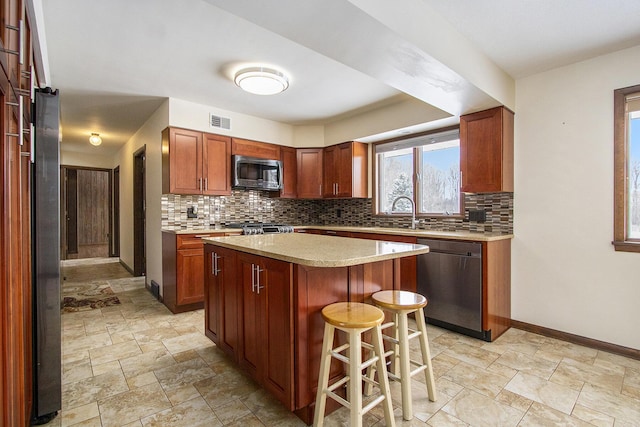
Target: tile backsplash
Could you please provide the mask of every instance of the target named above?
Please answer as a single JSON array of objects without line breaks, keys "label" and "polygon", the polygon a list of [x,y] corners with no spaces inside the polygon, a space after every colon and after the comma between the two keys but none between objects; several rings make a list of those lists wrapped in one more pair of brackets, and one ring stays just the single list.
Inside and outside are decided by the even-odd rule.
[{"label": "tile backsplash", "polygon": [[[195,196],[168,194],[162,195],[162,228],[193,229],[212,226],[223,226],[230,223],[241,222],[263,222],[284,223],[292,225],[320,225],[371,226],[399,228],[410,228],[410,217],[404,216],[400,217],[378,216],[373,214],[372,199],[304,200],[271,198],[268,192],[234,190],[230,196]],[[421,218],[418,229],[452,231],[463,230],[509,234],[513,233],[513,193],[465,193],[464,217],[448,217],[444,216]],[[469,211],[484,211],[486,218],[484,222],[469,221]],[[197,218],[187,218],[187,208],[193,206],[197,207]]]}]

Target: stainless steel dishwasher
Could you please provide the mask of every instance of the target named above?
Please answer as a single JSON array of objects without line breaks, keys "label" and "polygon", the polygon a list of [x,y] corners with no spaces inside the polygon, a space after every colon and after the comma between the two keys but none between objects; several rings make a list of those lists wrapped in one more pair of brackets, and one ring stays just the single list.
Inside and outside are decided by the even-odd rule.
[{"label": "stainless steel dishwasher", "polygon": [[444,240],[418,239],[418,244],[428,245],[430,249],[429,253],[417,256],[417,290],[428,299],[428,304],[425,308],[425,315],[427,322],[436,325],[478,338],[490,341],[490,331],[483,331],[482,326],[482,243]]}]

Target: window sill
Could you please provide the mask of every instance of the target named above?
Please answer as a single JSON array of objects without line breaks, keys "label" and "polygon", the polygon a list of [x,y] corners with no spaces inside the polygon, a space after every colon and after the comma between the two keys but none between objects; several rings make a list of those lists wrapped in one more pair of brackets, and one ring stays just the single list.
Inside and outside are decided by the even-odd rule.
[{"label": "window sill", "polygon": [[613,241],[612,244],[614,245],[615,251],[628,252],[640,252],[640,242],[630,241]]}]

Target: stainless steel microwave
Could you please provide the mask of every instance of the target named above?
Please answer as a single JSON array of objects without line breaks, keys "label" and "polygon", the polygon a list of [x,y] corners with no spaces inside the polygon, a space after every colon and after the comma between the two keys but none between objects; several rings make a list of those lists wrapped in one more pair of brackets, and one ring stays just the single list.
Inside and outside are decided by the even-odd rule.
[{"label": "stainless steel microwave", "polygon": [[282,189],[282,162],[278,160],[272,160],[236,155],[232,155],[232,187],[238,189],[252,189],[272,191],[277,191]]}]

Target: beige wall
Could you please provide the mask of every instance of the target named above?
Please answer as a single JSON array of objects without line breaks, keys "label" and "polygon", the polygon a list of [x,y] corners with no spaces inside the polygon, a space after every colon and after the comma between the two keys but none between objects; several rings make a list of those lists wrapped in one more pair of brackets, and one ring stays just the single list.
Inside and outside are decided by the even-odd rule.
[{"label": "beige wall", "polygon": [[[171,98],[169,116],[171,126],[179,127],[247,139],[256,140],[288,146],[293,146],[293,127],[290,125],[234,112],[216,107],[203,105],[178,99]],[[210,113],[231,119],[231,130],[217,128],[209,127],[209,117]]]},{"label": "beige wall", "polygon": [[640,311],[638,307],[640,300],[640,254],[615,252],[611,244],[613,233],[613,90],[640,83],[640,46],[518,80],[516,89],[514,229],[512,276],[512,315],[514,319],[640,350]]},{"label": "beige wall", "polygon": [[169,123],[169,101],[167,100],[151,116],[115,156],[116,165],[120,166],[120,259],[133,269],[133,163],[134,153],[144,146],[146,155],[146,242],[146,278],[148,285],[152,279],[161,284],[162,268],[161,233],[161,198],[162,190],[161,132]]},{"label": "beige wall", "polygon": [[97,155],[93,155],[85,153],[81,153],[61,150],[60,155],[60,164],[66,166],[74,166],[96,168],[111,169],[115,167],[113,157],[108,157]]}]

